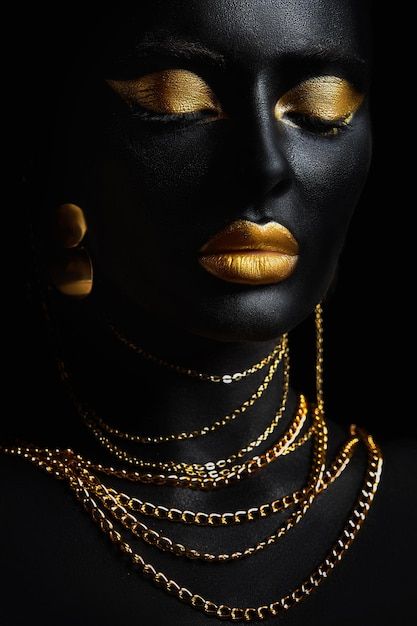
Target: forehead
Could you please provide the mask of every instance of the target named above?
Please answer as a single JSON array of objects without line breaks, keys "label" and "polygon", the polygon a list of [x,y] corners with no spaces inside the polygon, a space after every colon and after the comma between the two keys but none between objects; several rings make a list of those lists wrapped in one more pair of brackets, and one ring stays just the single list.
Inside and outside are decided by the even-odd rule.
[{"label": "forehead", "polygon": [[262,59],[275,58],[287,53],[308,53],[310,49],[335,50],[367,59],[369,55],[369,0],[143,0],[134,14],[111,21],[108,43],[119,41],[125,46],[140,44],[142,38],[153,34],[200,42],[225,55],[244,61],[254,62],[255,58]]}]

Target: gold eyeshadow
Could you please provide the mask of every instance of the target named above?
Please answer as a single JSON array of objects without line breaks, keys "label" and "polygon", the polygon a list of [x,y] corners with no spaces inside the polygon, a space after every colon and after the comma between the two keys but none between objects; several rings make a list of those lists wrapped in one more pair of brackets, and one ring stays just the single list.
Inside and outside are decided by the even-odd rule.
[{"label": "gold eyeshadow", "polygon": [[316,118],[327,122],[348,121],[359,108],[363,101],[364,97],[351,83],[342,78],[334,76],[320,76],[308,79],[292,88],[279,99],[275,107],[275,115],[277,119],[292,123],[290,118],[285,119],[289,113],[297,114],[308,117]]},{"label": "gold eyeshadow", "polygon": [[151,112],[162,114],[184,114],[203,111],[211,111],[216,114],[221,114],[221,107],[215,95],[207,83],[195,73],[184,69],[168,69],[160,71],[153,72],[132,80],[106,80],[112,88],[130,106],[138,105]]}]

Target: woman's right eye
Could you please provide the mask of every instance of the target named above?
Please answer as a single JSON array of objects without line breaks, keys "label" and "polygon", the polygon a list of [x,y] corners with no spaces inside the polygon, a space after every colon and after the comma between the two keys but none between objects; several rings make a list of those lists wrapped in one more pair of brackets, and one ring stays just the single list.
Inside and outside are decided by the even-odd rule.
[{"label": "woman's right eye", "polygon": [[197,118],[199,113],[209,118],[225,117],[219,102],[209,85],[199,76],[193,72],[183,69],[168,69],[147,74],[137,79],[123,80],[106,80],[109,85],[128,105],[133,110],[142,110],[149,119],[180,118]]}]

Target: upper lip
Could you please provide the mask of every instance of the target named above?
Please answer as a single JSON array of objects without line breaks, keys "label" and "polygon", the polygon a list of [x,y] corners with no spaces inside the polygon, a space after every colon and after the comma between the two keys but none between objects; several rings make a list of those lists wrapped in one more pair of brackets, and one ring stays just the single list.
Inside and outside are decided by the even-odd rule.
[{"label": "upper lip", "polygon": [[247,220],[236,220],[230,224],[224,229],[216,234],[205,243],[200,249],[200,253],[204,255],[243,251],[247,250],[252,251],[256,250],[274,253],[279,253],[292,256],[298,255],[299,247],[297,241],[289,230],[281,224],[275,221],[271,221],[261,225]]}]

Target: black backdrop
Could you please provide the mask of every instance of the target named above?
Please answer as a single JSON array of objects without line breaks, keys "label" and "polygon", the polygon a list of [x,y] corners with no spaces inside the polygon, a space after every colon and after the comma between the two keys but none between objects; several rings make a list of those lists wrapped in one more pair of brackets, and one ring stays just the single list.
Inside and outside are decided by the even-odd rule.
[{"label": "black backdrop", "polygon": [[[414,313],[411,299],[414,294],[414,233],[409,223],[415,204],[413,193],[415,181],[413,152],[414,104],[410,90],[413,86],[412,65],[413,35],[406,16],[391,6],[388,16],[379,6],[375,10],[375,56],[372,92],[374,135],[374,158],[369,178],[351,227],[340,265],[336,286],[326,305],[326,391],[329,415],[334,419],[362,424],[383,438],[407,436],[416,433],[413,401]],[[77,53],[97,16],[66,8],[42,10],[37,6],[10,17],[10,27],[13,41],[7,61],[6,98],[11,106],[10,120],[16,157],[15,215],[17,219],[14,255],[30,263],[25,236],[25,224],[39,197],[37,182],[41,177],[34,155],[48,152],[53,117],[61,84],[71,58]],[[21,310],[24,305],[23,286],[26,280],[28,264],[13,263],[12,276],[19,289],[12,310],[14,336],[20,338]],[[293,335],[296,353],[305,355],[306,345],[311,346],[311,362],[313,366],[313,327],[311,322],[303,325]],[[297,386],[311,388],[313,370],[295,355],[294,360]],[[19,375],[19,362],[25,358],[26,340],[17,349],[17,361],[11,369],[13,379]],[[36,322],[30,332],[37,333]]]}]

